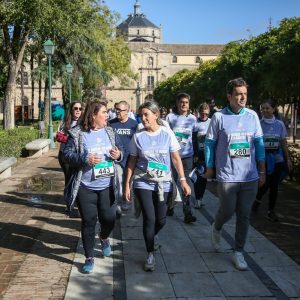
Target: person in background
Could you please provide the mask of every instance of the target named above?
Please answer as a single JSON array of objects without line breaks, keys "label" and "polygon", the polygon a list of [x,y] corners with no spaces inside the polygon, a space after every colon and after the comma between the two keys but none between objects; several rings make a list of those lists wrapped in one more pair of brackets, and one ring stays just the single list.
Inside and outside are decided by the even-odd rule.
[{"label": "person in background", "polygon": [[211,119],[215,112],[219,111],[218,110],[216,107],[215,101],[216,100],[212,99],[211,100],[209,103],[210,111],[209,118]]},{"label": "person in background", "polygon": [[166,117],[168,112],[166,108],[165,107],[161,107],[160,110],[160,117],[162,120],[166,120]]},{"label": "person in background", "polygon": [[193,171],[189,175],[194,184],[195,196],[196,199],[195,204],[195,209],[200,209],[203,204],[203,196],[206,188],[207,180],[203,175],[206,169],[205,163],[204,146],[205,139],[206,135],[210,122],[211,118],[208,118],[210,111],[209,105],[204,102],[199,105],[198,110],[199,117],[197,120],[195,127],[195,132],[193,132],[193,137],[194,159],[194,167]]},{"label": "person in background", "polygon": [[288,168],[288,172],[292,170],[292,165],[289,156],[287,144],[287,132],[284,123],[275,117],[276,106],[274,102],[269,99],[262,103],[261,109],[262,113],[261,125],[264,136],[264,144],[266,156],[266,168],[267,172],[266,183],[258,189],[255,202],[254,203],[252,209],[255,213],[257,211],[261,202],[263,195],[269,190],[269,197],[267,218],[274,222],[280,221],[275,211],[278,193],[278,188],[279,184],[286,174],[286,164]]},{"label": "person in background", "polygon": [[117,163],[116,166],[118,169],[119,191],[117,214],[121,216],[121,207],[125,212],[129,207],[126,200],[123,202],[123,188],[124,184],[123,180],[125,177],[125,170],[129,153],[129,144],[131,139],[133,135],[136,131],[138,124],[135,119],[129,118],[128,114],[129,112],[129,104],[125,101],[120,101],[115,107],[117,117],[109,121],[110,125],[119,136],[124,148],[124,157],[121,163]]},{"label": "person in background", "polygon": [[[65,116],[64,121],[59,124],[58,131],[56,132],[61,132],[67,135],[69,130],[79,124],[81,116],[82,116],[82,107],[80,102],[75,102],[71,103],[69,108]],[[60,145],[58,157],[59,163],[63,171],[65,179],[65,186],[66,186],[69,180],[72,173],[71,170],[70,166],[67,162],[64,157],[63,152],[65,145],[65,143],[60,143]]]},{"label": "person in background", "polygon": [[70,208],[72,208],[76,199],[82,221],[81,224],[82,240],[86,259],[82,269],[83,273],[92,273],[94,266],[95,228],[98,218],[101,229],[99,236],[102,247],[102,253],[105,258],[111,255],[111,248],[109,240],[109,236],[114,227],[116,216],[116,210],[115,197],[117,193],[118,186],[117,185],[115,163],[122,161],[123,155],[123,148],[120,140],[111,127],[107,127],[108,116],[107,111],[106,102],[98,101],[94,101],[87,104],[81,125],[73,128],[69,131],[70,136],[64,150],[64,154],[68,163],[72,165],[73,170],[72,179],[65,190],[65,198]]},{"label": "person in background", "polygon": [[144,127],[135,133],[130,143],[130,153],[125,184],[125,191],[124,195],[127,201],[131,201],[132,192],[130,183],[133,178],[133,193],[141,208],[143,219],[143,233],[148,254],[144,267],[144,271],[153,271],[155,267],[155,260],[153,252],[159,248],[158,238],[157,234],[162,229],[166,222],[167,200],[174,187],[172,184],[171,159],[178,174],[181,187],[185,196],[189,196],[191,193],[190,187],[187,183],[179,153],[180,146],[172,130],[162,125],[159,115],[159,105],[153,101],[147,101],[141,105],[139,109]]},{"label": "person in background", "polygon": [[[185,175],[188,181],[188,184],[191,185],[189,175],[193,169],[193,157],[194,155],[192,139],[192,134],[195,130],[195,125],[197,120],[194,115],[190,113],[189,107],[190,101],[190,96],[186,93],[181,93],[177,95],[176,104],[172,112],[167,115],[166,120],[169,124],[175,135],[181,147],[179,152],[181,157]],[[191,201],[191,196],[187,197],[183,197],[183,203],[184,223],[191,223],[197,221],[196,217],[192,214]],[[168,215],[173,215],[175,209],[168,209]],[[175,181],[177,181],[178,177],[175,171],[173,174]]]},{"label": "person in background", "polygon": [[228,81],[226,88],[227,93],[228,105],[219,112],[216,112],[213,116],[206,135],[205,144],[205,155],[207,170],[205,174],[205,178],[212,178],[215,167],[218,184],[218,192],[220,205],[212,225],[211,237],[212,245],[217,252],[220,249],[221,231],[224,224],[236,213],[235,245],[232,260],[235,267],[239,270],[246,270],[248,266],[244,258],[243,251],[246,241],[249,225],[251,209],[257,193],[258,185],[262,186],[265,182],[266,178],[265,163],[265,156],[263,138],[263,134],[257,114],[252,110],[246,108],[247,98],[247,84],[241,77]]}]

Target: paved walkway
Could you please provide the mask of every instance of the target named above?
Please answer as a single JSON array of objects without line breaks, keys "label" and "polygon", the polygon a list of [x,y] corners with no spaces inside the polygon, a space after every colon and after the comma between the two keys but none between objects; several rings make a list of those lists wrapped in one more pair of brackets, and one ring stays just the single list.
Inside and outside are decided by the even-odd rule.
[{"label": "paved walkway", "polygon": [[196,213],[198,219],[195,224],[187,225],[182,222],[182,211],[180,205],[176,208],[175,216],[167,218],[167,224],[159,236],[161,247],[155,254],[157,264],[155,272],[143,272],[143,265],[146,255],[142,232],[141,218],[137,220],[128,212],[117,222],[113,235],[113,255],[109,258],[102,258],[99,242],[97,244],[96,268],[94,274],[86,275],[80,272],[84,260],[79,232],[80,224],[79,219],[70,219],[64,215],[64,205],[62,201],[63,177],[56,159],[56,150],[51,150],[46,156],[33,160],[29,160],[15,169],[14,174],[10,179],[0,183],[0,298],[7,299],[128,299],[211,299],[300,299],[300,266],[260,233],[251,226],[246,247],[246,257],[250,270],[242,272],[235,269],[230,260],[234,233],[234,219],[224,227],[222,244],[223,250],[218,253],[214,252],[210,244],[210,226],[218,204],[218,198],[208,191],[205,195],[205,207]]}]

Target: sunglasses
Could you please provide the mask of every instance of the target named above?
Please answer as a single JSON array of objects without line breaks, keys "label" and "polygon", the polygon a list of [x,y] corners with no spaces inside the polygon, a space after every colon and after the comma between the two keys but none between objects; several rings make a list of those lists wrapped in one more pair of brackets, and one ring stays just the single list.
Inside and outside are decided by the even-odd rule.
[{"label": "sunglasses", "polygon": [[77,110],[82,111],[82,107],[73,107],[74,112],[75,111],[79,111]]},{"label": "sunglasses", "polygon": [[123,112],[128,110],[126,109],[122,109],[124,110],[120,109],[116,109],[117,114],[119,112]]}]

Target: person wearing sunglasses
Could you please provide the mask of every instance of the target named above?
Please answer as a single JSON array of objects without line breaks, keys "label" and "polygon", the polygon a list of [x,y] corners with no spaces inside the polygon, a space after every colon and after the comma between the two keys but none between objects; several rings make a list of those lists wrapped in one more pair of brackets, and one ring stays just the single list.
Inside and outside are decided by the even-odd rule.
[{"label": "person wearing sunglasses", "polygon": [[64,121],[60,123],[56,136],[58,137],[58,132],[62,133],[66,136],[65,140],[60,142],[60,147],[58,157],[59,163],[63,171],[65,179],[65,186],[66,186],[70,178],[72,173],[71,168],[68,162],[65,160],[63,152],[68,136],[68,131],[72,128],[79,124],[82,114],[82,107],[80,102],[74,102],[71,103],[69,108],[65,116]]},{"label": "person wearing sunglasses", "polygon": [[208,104],[204,102],[200,104],[197,110],[197,115],[199,116],[196,123],[195,128],[195,132],[193,132],[193,138],[194,160],[194,168],[190,175],[191,180],[194,184],[195,198],[196,198],[194,207],[199,210],[203,204],[203,197],[206,187],[207,179],[202,176],[205,171],[206,167],[205,167],[204,144],[206,135],[211,119],[208,117],[210,112],[210,108]]},{"label": "person wearing sunglasses", "polygon": [[124,173],[127,162],[127,160],[129,153],[129,144],[132,137],[136,131],[138,124],[136,120],[129,117],[129,113],[130,105],[125,101],[121,101],[118,103],[116,103],[115,108],[116,114],[116,118],[109,120],[109,124],[119,136],[124,148],[124,158],[121,163],[117,163],[116,165],[119,183],[119,193],[117,211],[118,216],[121,216],[122,210],[125,211],[129,209],[128,202],[123,200],[123,188],[124,184],[122,179],[125,178],[125,173]]}]

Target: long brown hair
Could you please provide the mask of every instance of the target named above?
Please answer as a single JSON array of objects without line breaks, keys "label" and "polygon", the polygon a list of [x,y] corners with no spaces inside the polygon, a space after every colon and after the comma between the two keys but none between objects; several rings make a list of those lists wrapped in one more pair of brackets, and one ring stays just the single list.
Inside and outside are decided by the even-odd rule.
[{"label": "long brown hair", "polygon": [[99,100],[95,100],[97,101],[92,101],[88,102],[85,108],[85,111],[82,119],[81,126],[83,131],[88,131],[93,128],[94,123],[93,116],[96,115],[103,106],[107,107],[107,102]]},{"label": "long brown hair", "polygon": [[[70,104],[70,105],[65,116],[64,121],[63,128],[64,132],[67,132],[71,127],[71,125],[73,121],[72,114],[73,108],[76,104],[80,104],[81,106],[81,102],[75,101]],[[78,124],[81,122],[82,116],[83,115],[81,112],[81,115],[77,121],[77,125]]]}]

